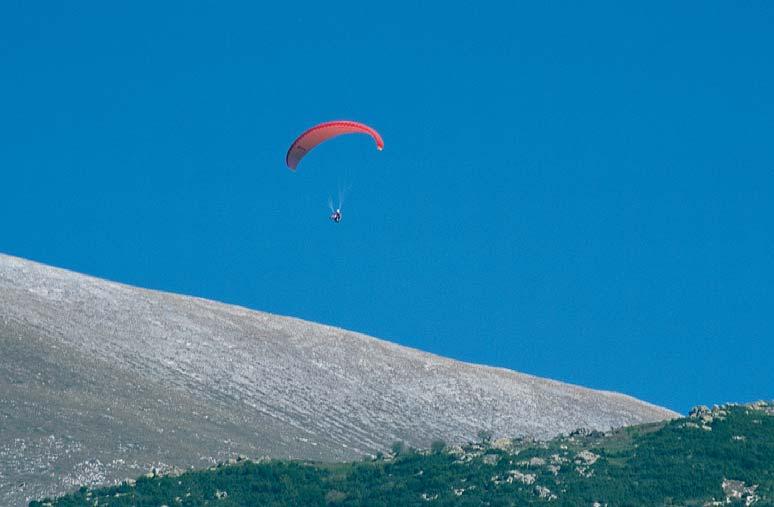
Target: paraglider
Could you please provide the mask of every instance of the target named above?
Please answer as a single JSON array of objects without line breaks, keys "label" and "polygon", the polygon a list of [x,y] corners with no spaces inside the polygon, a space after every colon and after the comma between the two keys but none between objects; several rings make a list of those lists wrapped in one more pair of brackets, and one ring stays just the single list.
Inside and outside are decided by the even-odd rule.
[{"label": "paraglider", "polygon": [[[338,136],[349,134],[366,134],[373,138],[379,152],[383,149],[384,143],[379,133],[367,125],[355,121],[340,120],[321,123],[312,127],[301,134],[291,145],[286,154],[286,164],[294,172],[301,160],[314,148],[320,144]],[[329,218],[335,223],[339,223],[342,218],[341,203],[334,210],[333,203],[329,201],[329,207],[332,213]],[[341,190],[339,200],[341,201]]]},{"label": "paraglider", "polygon": [[365,124],[353,121],[347,121],[342,120],[321,123],[303,132],[291,145],[286,156],[286,164],[292,170],[296,170],[299,163],[304,156],[315,147],[322,143],[340,135],[351,134],[364,134],[369,135],[374,139],[377,149],[381,151],[384,146],[384,142],[378,132]]}]

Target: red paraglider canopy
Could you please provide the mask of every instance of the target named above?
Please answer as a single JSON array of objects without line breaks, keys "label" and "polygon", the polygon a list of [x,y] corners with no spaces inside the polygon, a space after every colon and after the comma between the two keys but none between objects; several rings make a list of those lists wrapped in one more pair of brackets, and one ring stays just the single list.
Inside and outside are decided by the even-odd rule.
[{"label": "red paraglider canopy", "polygon": [[295,170],[298,164],[303,157],[316,146],[334,137],[346,134],[353,134],[358,133],[370,135],[375,141],[378,150],[382,150],[384,146],[383,140],[377,131],[366,125],[358,122],[350,121],[332,121],[319,124],[307,130],[303,133],[293,142],[288,151],[286,157],[286,163],[290,169]]}]

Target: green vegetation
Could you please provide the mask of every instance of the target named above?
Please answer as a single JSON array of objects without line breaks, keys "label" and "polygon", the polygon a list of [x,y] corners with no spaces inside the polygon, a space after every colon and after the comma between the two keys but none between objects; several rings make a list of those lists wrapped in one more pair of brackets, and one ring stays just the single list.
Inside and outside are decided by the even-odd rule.
[{"label": "green vegetation", "polygon": [[415,451],[398,442],[392,446],[394,454],[368,461],[343,464],[274,461],[261,463],[246,461],[180,475],[142,478],[135,483],[93,490],[85,488],[59,499],[31,502],[29,507],[114,506],[332,506],[404,506],[421,505],[500,506],[546,504],[589,507],[595,504],[615,506],[700,505],[774,505],[774,405],[756,404],[693,410],[691,416],[669,422],[631,427],[608,433],[581,431],[546,442],[493,440],[488,434],[479,435],[481,442],[459,447],[436,441],[428,451]]}]

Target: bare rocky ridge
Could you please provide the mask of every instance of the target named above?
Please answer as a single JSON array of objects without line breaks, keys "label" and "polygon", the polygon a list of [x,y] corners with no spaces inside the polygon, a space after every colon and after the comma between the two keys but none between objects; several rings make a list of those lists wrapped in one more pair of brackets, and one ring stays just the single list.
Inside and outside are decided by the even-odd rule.
[{"label": "bare rocky ridge", "polygon": [[131,287],[0,254],[0,505],[23,505],[27,499],[61,493],[83,484],[105,484],[140,475],[152,467],[200,467],[236,454],[328,460],[354,459],[384,449],[398,439],[422,447],[439,438],[451,443],[474,440],[479,429],[490,429],[495,437],[524,435],[543,439],[581,427],[600,430],[675,417],[676,413],[620,394],[587,389],[506,370],[459,362],[344,330],[195,298]]}]

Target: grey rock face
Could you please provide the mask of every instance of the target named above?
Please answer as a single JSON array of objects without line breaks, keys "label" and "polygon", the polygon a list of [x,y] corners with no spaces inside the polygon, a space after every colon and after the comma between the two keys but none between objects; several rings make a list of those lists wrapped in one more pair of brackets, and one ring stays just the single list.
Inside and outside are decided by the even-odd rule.
[{"label": "grey rock face", "polygon": [[0,254],[0,505],[22,505],[29,498],[58,494],[84,484],[105,484],[140,475],[151,468],[200,467],[237,455],[334,460],[354,459],[386,448],[397,439],[415,446],[427,446],[436,438],[451,443],[473,440],[480,429],[491,430],[494,436],[549,437],[581,427],[601,429],[674,417],[675,413],[617,393],[595,391],[506,370],[459,362],[344,330],[199,299],[127,286]]}]

